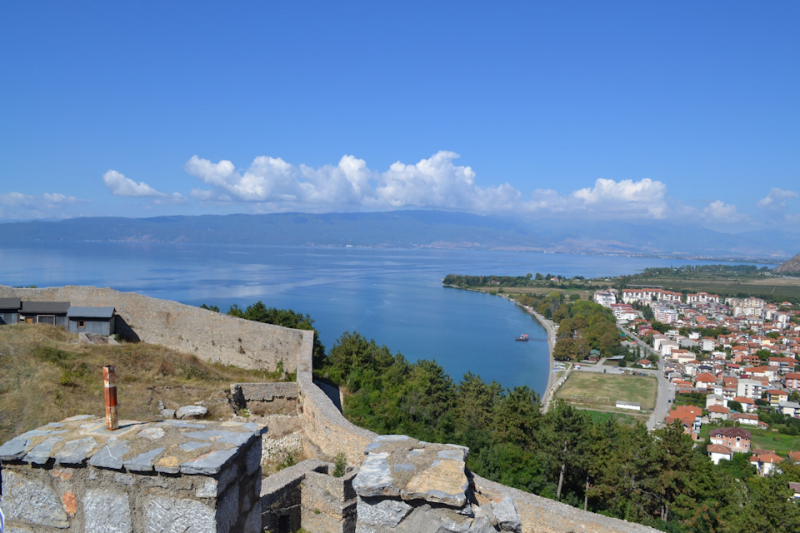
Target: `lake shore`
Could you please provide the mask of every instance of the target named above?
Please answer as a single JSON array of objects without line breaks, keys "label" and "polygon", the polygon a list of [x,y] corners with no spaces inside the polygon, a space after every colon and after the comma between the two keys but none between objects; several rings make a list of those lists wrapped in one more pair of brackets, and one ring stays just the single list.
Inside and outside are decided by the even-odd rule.
[{"label": "lake shore", "polygon": [[555,375],[554,371],[555,361],[553,355],[556,342],[556,338],[555,323],[551,320],[547,319],[536,311],[531,307],[521,305],[517,303],[517,305],[533,316],[547,332],[548,343],[549,347],[549,362],[548,366],[549,370],[547,386],[540,400],[544,411],[548,408],[551,398],[551,393],[555,380]]}]

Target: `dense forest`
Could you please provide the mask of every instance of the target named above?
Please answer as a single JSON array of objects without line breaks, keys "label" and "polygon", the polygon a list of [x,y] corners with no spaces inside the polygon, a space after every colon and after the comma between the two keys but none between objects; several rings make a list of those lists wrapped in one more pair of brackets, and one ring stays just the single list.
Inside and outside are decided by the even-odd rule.
[{"label": "dense forest", "polygon": [[[587,414],[563,403],[556,403],[546,414],[541,411],[538,395],[526,386],[507,389],[468,373],[457,383],[434,361],[419,360],[413,363],[357,333],[344,333],[326,354],[323,347],[314,371],[317,377],[337,383],[345,392],[344,414],[353,423],[382,434],[406,434],[425,441],[460,444],[470,447],[469,469],[492,480],[594,512],[645,524],[670,533],[750,533],[754,532],[795,533],[800,530],[800,506],[793,502],[788,482],[800,482],[800,466],[781,464],[783,473],[764,478],[757,477],[746,455],[736,454],[733,460],[713,465],[705,453],[706,442],[696,446],[678,424],[651,433],[641,424],[626,426],[611,420],[595,423]],[[237,306],[231,314],[256,320],[314,329],[308,315],[265,308],[260,302],[242,311]],[[580,315],[589,302],[573,302],[571,320]]]}]

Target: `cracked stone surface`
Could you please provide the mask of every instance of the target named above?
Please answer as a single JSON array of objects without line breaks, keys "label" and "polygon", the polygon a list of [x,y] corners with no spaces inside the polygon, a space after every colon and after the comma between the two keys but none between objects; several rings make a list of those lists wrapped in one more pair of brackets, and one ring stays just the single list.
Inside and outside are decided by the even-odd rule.
[{"label": "cracked stone surface", "polygon": [[61,501],[54,491],[39,481],[18,475],[12,471],[3,471],[3,508],[9,521],[14,520],[42,526],[48,526],[58,528],[65,528],[69,527],[68,517],[64,511]]},{"label": "cracked stone surface", "polygon": [[83,506],[86,533],[131,533],[132,527],[128,495],[124,493],[104,490],[91,489],[86,493]]},{"label": "cracked stone surface", "polygon": [[466,506],[469,483],[466,473],[467,448],[459,446],[426,443],[404,436],[390,435],[377,437],[366,449],[367,456],[353,482],[353,486],[359,496],[367,498],[375,497],[399,496],[404,500],[420,500],[460,508]]},{"label": "cracked stone surface", "polygon": [[[253,423],[219,422],[194,423],[181,420],[170,420],[144,423],[121,420],[119,430],[111,432],[105,429],[105,419],[95,416],[82,415],[35,429],[11,439],[0,447],[0,461],[22,461],[42,465],[53,459],[59,463],[71,465],[89,464],[93,467],[118,470],[127,469],[131,471],[214,475],[220,472],[240,451],[265,431],[264,427]],[[247,464],[260,465],[260,458],[253,454],[253,460]]]}]

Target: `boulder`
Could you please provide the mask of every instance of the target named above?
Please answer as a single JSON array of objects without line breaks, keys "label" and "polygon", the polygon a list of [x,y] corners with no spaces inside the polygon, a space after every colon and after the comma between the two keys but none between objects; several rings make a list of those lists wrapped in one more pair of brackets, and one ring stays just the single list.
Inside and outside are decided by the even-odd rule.
[{"label": "boulder", "polygon": [[179,408],[175,414],[176,418],[181,419],[199,419],[203,418],[207,415],[208,411],[205,407],[199,406],[192,405],[188,406],[184,406]]}]

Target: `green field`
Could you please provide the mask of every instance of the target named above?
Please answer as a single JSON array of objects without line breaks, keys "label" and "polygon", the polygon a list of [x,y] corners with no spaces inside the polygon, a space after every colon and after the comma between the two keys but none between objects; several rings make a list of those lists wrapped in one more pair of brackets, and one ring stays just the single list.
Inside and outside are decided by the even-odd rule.
[{"label": "green field", "polygon": [[620,423],[628,425],[634,425],[637,420],[644,422],[647,417],[641,416],[635,416],[627,414],[614,412],[600,411],[586,409],[584,412],[588,413],[594,423],[601,423],[611,419],[613,419]]},{"label": "green field", "polygon": [[751,430],[748,428],[752,435],[751,448],[774,450],[778,454],[785,457],[790,451],[800,451],[800,436],[794,436],[782,434],[775,431],[767,430],[759,430],[755,429]]},{"label": "green field", "polygon": [[609,374],[573,371],[567,380],[557,392],[555,397],[573,404],[606,408],[613,407],[617,400],[635,402],[641,404],[643,410],[652,410],[655,406],[657,387],[657,382],[655,376],[648,376],[644,377],[614,374]]}]

